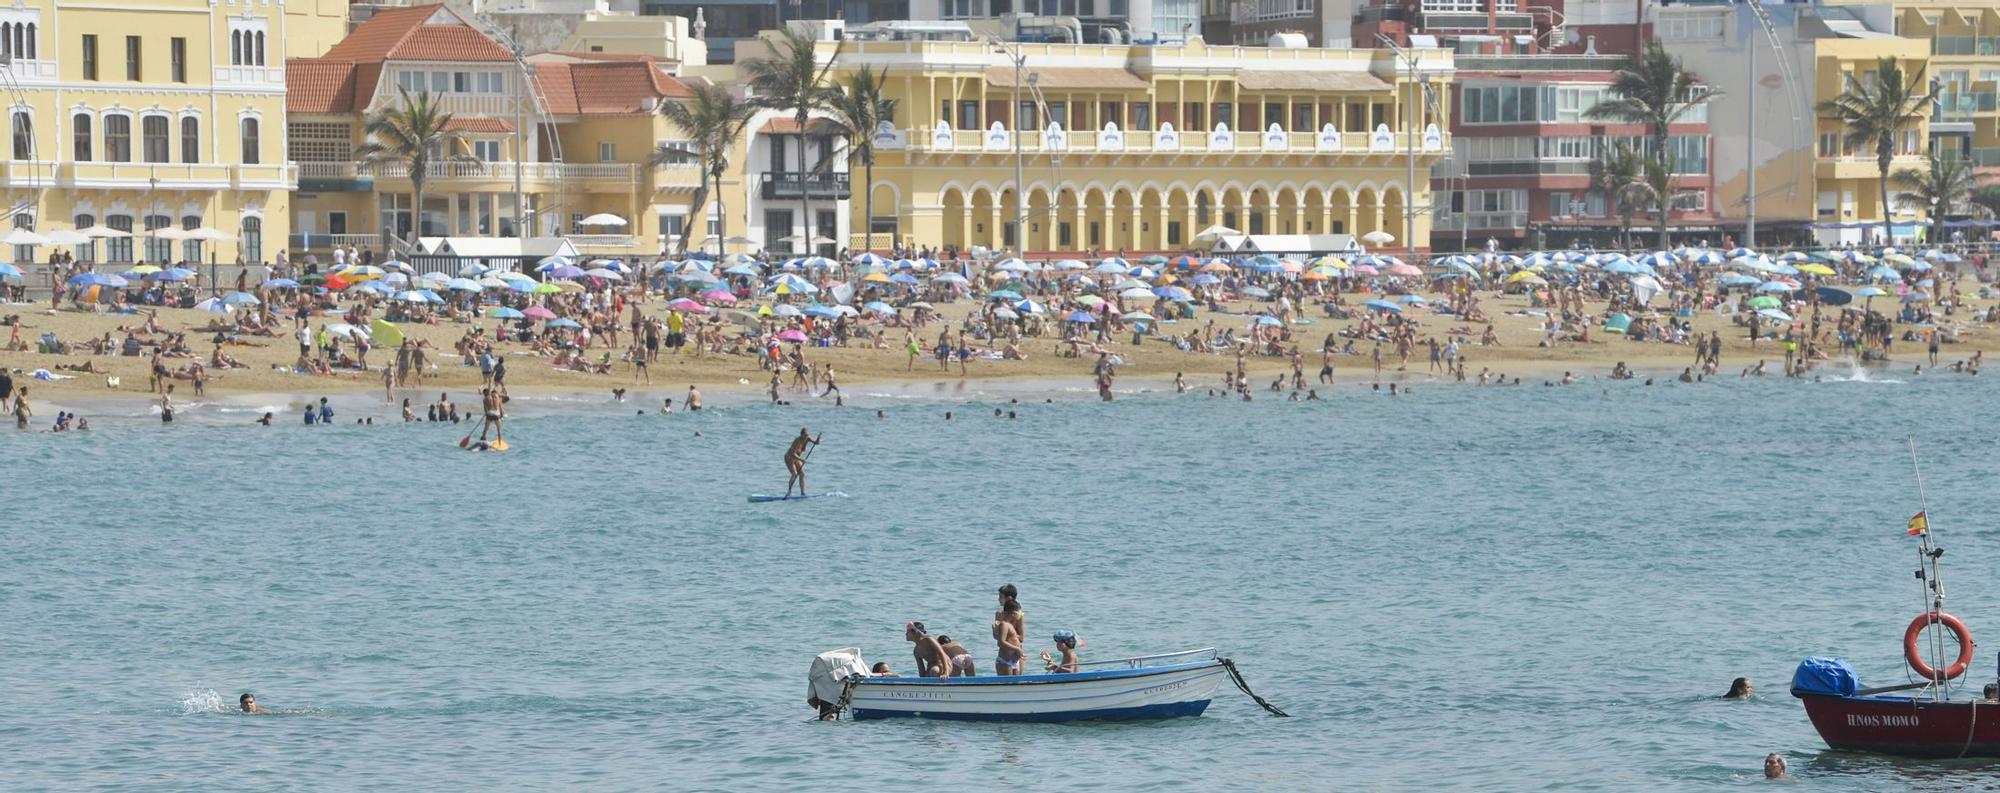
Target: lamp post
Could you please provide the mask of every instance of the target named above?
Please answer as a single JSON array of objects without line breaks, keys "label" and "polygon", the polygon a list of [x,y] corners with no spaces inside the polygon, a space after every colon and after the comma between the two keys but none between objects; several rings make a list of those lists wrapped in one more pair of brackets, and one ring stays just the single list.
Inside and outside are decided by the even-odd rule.
[{"label": "lamp post", "polygon": [[[1416,255],[1416,247],[1414,237],[1414,212],[1416,144],[1419,106],[1415,95],[1418,90],[1419,60],[1416,52],[1398,45],[1386,35],[1377,34],[1378,41],[1391,50],[1407,69],[1406,89],[1411,95],[1403,99],[1406,124],[1404,131],[1406,143],[1406,177],[1404,210],[1405,232],[1404,239],[1413,259]],[[1426,84],[1422,90],[1429,90]]]},{"label": "lamp post", "polygon": [[1012,115],[1014,128],[1011,134],[1015,164],[1014,193],[1012,203],[1012,223],[1014,242],[1019,254],[1025,254],[1024,218],[1024,170],[1021,139],[1021,92],[1025,55],[1020,49],[996,38],[989,37],[988,42],[1009,58],[1013,65],[1014,73],[1012,96],[1013,104]]}]

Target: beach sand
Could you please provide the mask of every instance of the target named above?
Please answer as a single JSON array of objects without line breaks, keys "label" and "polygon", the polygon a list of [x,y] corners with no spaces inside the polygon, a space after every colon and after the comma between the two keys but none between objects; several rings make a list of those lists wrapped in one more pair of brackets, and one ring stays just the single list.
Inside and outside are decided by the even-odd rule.
[{"label": "beach sand", "polygon": [[[1643,375],[1671,377],[1693,361],[1693,346],[1639,343],[1607,335],[1592,342],[1541,347],[1538,317],[1505,315],[1528,307],[1526,296],[1480,294],[1502,344],[1496,347],[1462,346],[1469,380],[1485,367],[1510,377],[1605,376],[1620,360]],[[961,377],[956,362],[943,371],[935,360],[918,359],[912,368],[900,345],[902,329],[888,330],[892,348],[806,348],[807,359],[817,365],[832,364],[844,389],[862,386],[913,389],[942,382],[1012,380],[1090,389],[1093,358],[1058,358],[1054,338],[1025,339],[1026,361],[972,360]],[[611,375],[585,374],[554,368],[534,356],[513,354],[519,345],[506,345],[510,391],[608,392],[615,387],[654,393],[682,393],[693,384],[707,393],[762,392],[770,377],[751,356],[663,355],[651,369],[651,385],[634,383],[634,370],[615,349]],[[314,395],[383,389],[380,366],[393,362],[393,349],[370,352],[372,371],[324,377],[286,372],[297,358],[296,340],[289,336],[249,338],[256,346],[227,346],[223,351],[249,368],[209,371],[208,396]],[[44,354],[0,351],[0,363],[40,398],[143,398],[148,392],[148,354],[136,357]],[[1135,347],[1127,334],[1107,344],[1126,360],[1118,369],[1121,391],[1128,382],[1168,383],[1180,371],[1192,387],[1219,386],[1223,372],[1234,368],[1233,356],[1178,351],[1170,342],[1150,338]],[[110,332],[114,341],[123,340],[120,325],[140,326],[145,316],[48,309],[46,303],[0,305],[0,314],[21,316],[21,337],[31,345],[46,331],[73,342]],[[431,341],[435,366],[417,391],[475,391],[481,379],[477,367],[460,365],[452,347],[469,326],[447,323],[436,327],[401,323],[404,334]],[[1711,312],[1693,318],[1697,333],[1721,332],[1725,343],[1720,376],[1731,376],[1762,359],[1771,361],[1771,374],[1782,374],[1783,345],[1767,338],[1752,349],[1746,330]],[[2000,346],[2000,335],[1970,320],[1969,306],[1958,311],[1961,342],[1946,345],[1939,359],[1942,366]],[[1316,386],[1321,338],[1359,322],[1321,318],[1292,327],[1309,383]],[[207,362],[212,333],[194,332],[216,315],[193,310],[159,309],[160,324],[172,330],[190,329],[189,344]],[[1356,342],[1357,356],[1341,356],[1335,365],[1338,385],[1366,384],[1376,380],[1368,354],[1374,344]],[[1421,347],[1413,351],[1406,371],[1398,372],[1393,346],[1383,344],[1383,381],[1430,380],[1427,352]],[[1162,324],[1161,331],[1180,335],[1212,318],[1218,328],[1247,326],[1252,314],[1202,312],[1197,320]],[[1263,388],[1290,364],[1284,358],[1252,355],[1247,361],[1254,387]],[[1421,313],[1423,336],[1443,337],[1451,328],[1470,327],[1473,343],[1484,328],[1449,316]],[[1897,342],[1894,368],[1927,364],[1921,343]],[[976,301],[939,305],[942,316],[955,323],[977,307]],[[55,366],[89,361],[109,374],[61,372]],[[27,376],[37,368],[76,378],[45,383]],[[934,323],[916,331],[925,346],[934,341],[942,326]],[[656,299],[644,306],[647,315],[663,315],[663,301]],[[192,398],[192,384],[177,381],[176,398]],[[1237,303],[1232,310],[1253,310],[1267,305]],[[339,318],[315,317],[314,328]],[[591,349],[592,361],[607,350],[601,346]],[[498,321],[480,321],[489,333]],[[189,359],[167,359],[176,368]]]}]

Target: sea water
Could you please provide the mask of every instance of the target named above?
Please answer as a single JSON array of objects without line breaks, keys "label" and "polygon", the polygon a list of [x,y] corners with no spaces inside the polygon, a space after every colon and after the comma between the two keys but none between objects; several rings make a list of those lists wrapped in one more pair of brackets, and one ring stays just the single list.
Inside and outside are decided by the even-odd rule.
[{"label": "sea water", "polygon": [[[665,391],[516,401],[509,454],[469,454],[455,445],[469,425],[406,424],[362,396],[339,400],[339,425],[306,429],[282,397],[189,406],[166,428],[140,407],[94,407],[91,433],[0,433],[0,489],[9,522],[0,540],[0,788],[33,789],[908,790],[1072,787],[1093,790],[1705,790],[1756,782],[1763,755],[1777,751],[1817,790],[1954,789],[2000,785],[2000,766],[1829,753],[1785,688],[1800,657],[1831,653],[1853,661],[1867,686],[1905,682],[1899,635],[1922,604],[1904,521],[1921,507],[1906,440],[1915,435],[1953,610],[1981,637],[2000,634],[1993,379],[1902,371],[1816,382],[1731,377],[1701,385],[1590,382],[1566,388],[1426,385],[1394,398],[1343,385],[1318,403],[1130,393],[1113,404],[970,387],[856,390],[848,408],[747,406],[651,416]],[[1291,719],[1272,718],[1227,686],[1203,718],[1135,724],[816,723],[804,700],[811,656],[847,645],[910,673],[902,622],[915,619],[963,641],[989,672],[995,587],[1020,586],[1032,657],[1062,628],[1081,634],[1086,659],[1217,646]],[[810,460],[811,486],[850,497],[752,506],[745,496],[784,490],[783,447],[803,424],[826,439]],[[1753,702],[1716,700],[1737,675],[1756,681]],[[250,718],[233,710],[245,690],[277,714]],[[263,407],[280,407],[278,427],[249,424]],[[1992,679],[1994,658],[1983,651],[1970,678]]]}]

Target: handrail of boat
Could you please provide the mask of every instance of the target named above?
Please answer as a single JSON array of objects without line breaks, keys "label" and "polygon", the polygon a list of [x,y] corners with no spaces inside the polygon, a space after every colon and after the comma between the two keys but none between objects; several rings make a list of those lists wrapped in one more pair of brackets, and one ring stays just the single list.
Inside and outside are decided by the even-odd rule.
[{"label": "handrail of boat", "polygon": [[1144,663],[1161,659],[1181,658],[1204,655],[1212,656],[1217,652],[1214,647],[1177,652],[1147,655],[1125,658],[1090,661],[1083,661],[1078,664],[1079,668],[1085,667],[1123,665],[1129,668],[1140,668],[1145,666],[1160,665]]}]

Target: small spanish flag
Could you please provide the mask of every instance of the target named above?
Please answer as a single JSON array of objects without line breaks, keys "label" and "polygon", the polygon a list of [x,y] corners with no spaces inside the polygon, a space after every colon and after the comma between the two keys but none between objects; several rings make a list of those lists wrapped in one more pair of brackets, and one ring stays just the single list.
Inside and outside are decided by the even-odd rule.
[{"label": "small spanish flag", "polygon": [[1928,533],[1928,528],[1927,516],[1925,511],[1920,511],[1909,519],[1907,533],[1910,537]]}]

